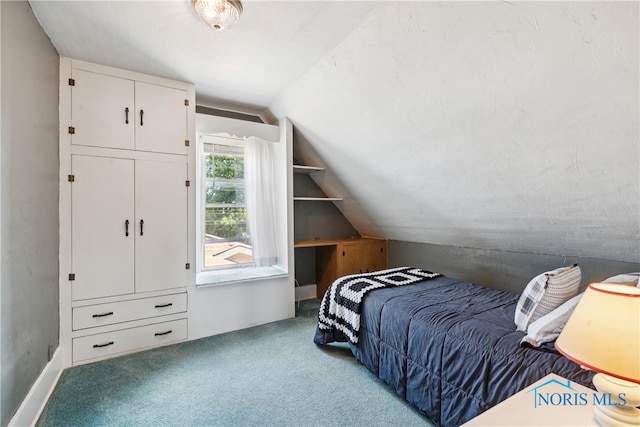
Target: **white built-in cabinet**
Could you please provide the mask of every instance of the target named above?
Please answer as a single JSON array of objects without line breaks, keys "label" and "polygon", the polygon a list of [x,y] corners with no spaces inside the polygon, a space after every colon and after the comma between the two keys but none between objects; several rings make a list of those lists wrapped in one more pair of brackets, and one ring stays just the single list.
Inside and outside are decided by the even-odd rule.
[{"label": "white built-in cabinet", "polygon": [[186,265],[188,260],[187,197],[188,166],[186,161],[166,161],[138,160],[87,155],[72,155],[72,171],[74,180],[71,185],[72,239],[72,262],[74,278],[72,286],[72,300],[78,300],[174,288],[187,285]]},{"label": "white built-in cabinet", "polygon": [[[184,142],[188,140],[187,129],[187,109],[185,105],[186,90],[88,71],[76,69],[72,71],[72,117],[74,122],[83,126],[73,126],[71,143],[75,145],[180,154],[186,155],[188,148]],[[97,98],[102,102],[96,103]]]},{"label": "white built-in cabinet", "polygon": [[88,362],[187,339],[188,286],[194,283],[193,239],[194,173],[194,85],[62,57],[60,92],[60,310],[61,344],[68,365]]}]

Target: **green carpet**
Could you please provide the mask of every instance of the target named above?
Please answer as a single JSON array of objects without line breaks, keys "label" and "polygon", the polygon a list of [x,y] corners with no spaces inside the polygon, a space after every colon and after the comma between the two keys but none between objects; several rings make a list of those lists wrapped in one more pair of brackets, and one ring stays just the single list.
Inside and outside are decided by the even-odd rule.
[{"label": "green carpet", "polygon": [[342,426],[432,426],[427,418],[401,399],[389,388],[356,361],[346,345],[316,346],[313,342],[319,300],[301,302],[296,318],[147,351],[68,369],[63,374],[36,426]]}]

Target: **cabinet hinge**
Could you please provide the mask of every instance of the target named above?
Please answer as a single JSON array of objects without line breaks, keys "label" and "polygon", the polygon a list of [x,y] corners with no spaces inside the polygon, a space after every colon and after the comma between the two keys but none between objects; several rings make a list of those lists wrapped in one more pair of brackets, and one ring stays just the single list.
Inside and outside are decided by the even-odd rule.
[{"label": "cabinet hinge", "polygon": [[185,267],[188,271],[190,268],[190,263],[186,263],[185,266]]},{"label": "cabinet hinge", "polygon": [[189,100],[187,99],[184,100],[184,105],[187,106],[189,106]]},{"label": "cabinet hinge", "polygon": [[188,147],[190,146],[190,142],[189,140],[185,140],[185,146]]},{"label": "cabinet hinge", "polygon": [[68,174],[68,181],[70,182],[74,182],[75,180],[75,175],[70,174],[69,176]]},{"label": "cabinet hinge", "polygon": [[68,81],[68,85],[71,86],[75,86],[75,80],[73,78],[69,78]]},{"label": "cabinet hinge", "polygon": [[75,135],[75,128],[71,126],[69,126],[68,129],[68,133],[73,135],[74,133]]},{"label": "cabinet hinge", "polygon": [[72,273],[70,274],[69,275],[69,281],[74,281],[75,279],[75,275],[76,274]]},{"label": "cabinet hinge", "polygon": [[190,186],[190,181],[188,180],[185,181],[185,186],[188,187]]}]

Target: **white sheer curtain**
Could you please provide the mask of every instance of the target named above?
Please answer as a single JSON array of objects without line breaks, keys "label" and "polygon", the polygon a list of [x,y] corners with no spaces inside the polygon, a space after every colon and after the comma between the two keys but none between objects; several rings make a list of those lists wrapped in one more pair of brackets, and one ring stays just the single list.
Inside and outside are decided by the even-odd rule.
[{"label": "white sheer curtain", "polygon": [[250,238],[252,243],[254,264],[258,267],[274,265],[277,261],[275,196],[274,187],[273,144],[256,137],[247,137],[245,141],[245,194],[247,210],[247,220]]}]

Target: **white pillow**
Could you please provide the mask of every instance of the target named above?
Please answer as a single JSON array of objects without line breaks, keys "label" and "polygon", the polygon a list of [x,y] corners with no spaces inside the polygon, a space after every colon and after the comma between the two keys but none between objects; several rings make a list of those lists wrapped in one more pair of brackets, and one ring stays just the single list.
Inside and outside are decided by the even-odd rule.
[{"label": "white pillow", "polygon": [[527,329],[527,335],[522,338],[520,345],[527,343],[534,347],[539,347],[541,344],[555,340],[560,334],[581,298],[583,294],[580,293],[567,301],[549,313],[530,323]]},{"label": "white pillow", "polygon": [[621,274],[614,276],[608,278],[601,283],[619,283],[633,286],[640,287],[640,273],[628,273],[624,274]]},{"label": "white pillow", "polygon": [[526,332],[529,324],[558,307],[577,294],[581,281],[581,270],[577,263],[572,266],[559,268],[555,270],[546,272],[534,277],[529,283],[521,295],[516,307],[514,321],[518,331]]}]

